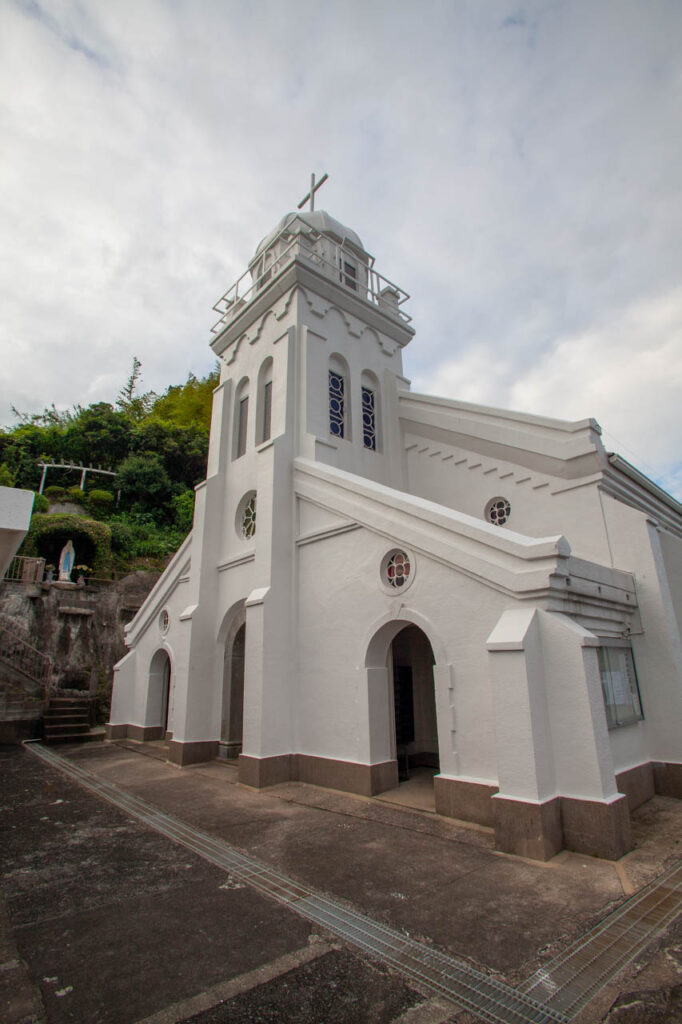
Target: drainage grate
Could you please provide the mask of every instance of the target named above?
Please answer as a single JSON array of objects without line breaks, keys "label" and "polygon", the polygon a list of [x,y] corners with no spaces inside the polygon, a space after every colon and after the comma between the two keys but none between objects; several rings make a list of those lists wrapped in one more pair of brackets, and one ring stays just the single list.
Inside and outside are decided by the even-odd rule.
[{"label": "drainage grate", "polygon": [[546,996],[543,991],[539,1000],[530,993],[519,991],[474,969],[464,962],[433,949],[388,926],[379,923],[315,892],[255,860],[238,852],[221,840],[198,830],[134,796],[98,778],[87,770],[36,742],[29,742],[26,747],[48,764],[59,769],[90,791],[167,837],[181,844],[250,886],[286,905],[299,914],[394,967],[429,990],[447,998],[488,1024],[568,1024],[568,1017],[559,1009],[543,1005]]},{"label": "drainage grate", "polygon": [[547,1006],[561,1011],[570,1018],[576,1015],[605,984],[637,956],[657,934],[661,933],[682,909],[682,862],[678,861],[675,865],[606,917],[590,932],[573,944],[524,983],[522,990]]}]

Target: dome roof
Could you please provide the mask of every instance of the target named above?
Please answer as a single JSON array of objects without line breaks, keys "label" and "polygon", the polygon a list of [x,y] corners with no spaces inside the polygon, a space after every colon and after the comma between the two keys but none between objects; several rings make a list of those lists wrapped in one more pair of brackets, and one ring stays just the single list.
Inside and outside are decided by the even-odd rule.
[{"label": "dome roof", "polygon": [[[287,226],[297,220],[303,222],[316,231],[333,237],[340,242],[345,239],[358,249],[365,251],[361,240],[355,232],[342,224],[323,210],[317,211],[299,211],[286,214],[277,225],[259,244],[256,250],[254,258],[264,251]],[[292,231],[297,232],[302,230],[301,226],[294,224]]]}]

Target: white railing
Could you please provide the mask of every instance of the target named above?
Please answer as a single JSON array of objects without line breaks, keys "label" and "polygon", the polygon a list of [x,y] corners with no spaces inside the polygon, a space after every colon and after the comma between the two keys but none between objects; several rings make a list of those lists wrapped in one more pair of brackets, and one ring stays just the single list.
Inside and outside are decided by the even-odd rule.
[{"label": "white railing", "polygon": [[[375,270],[359,260],[354,252],[324,236],[325,244],[332,252],[332,259],[317,251],[314,244],[323,237],[316,232],[312,242],[300,232],[288,241],[290,234],[285,228],[268,246],[267,253],[272,255],[272,262],[266,265],[264,259],[254,263],[221,297],[212,308],[222,316],[211,329],[211,333],[218,334],[261,292],[284,270],[298,258],[308,262],[354,295],[406,323],[412,319],[401,307],[410,297],[407,293]],[[357,276],[351,276],[344,267],[344,262],[350,262],[356,268]],[[276,246],[284,243],[284,248],[277,254]]]}]

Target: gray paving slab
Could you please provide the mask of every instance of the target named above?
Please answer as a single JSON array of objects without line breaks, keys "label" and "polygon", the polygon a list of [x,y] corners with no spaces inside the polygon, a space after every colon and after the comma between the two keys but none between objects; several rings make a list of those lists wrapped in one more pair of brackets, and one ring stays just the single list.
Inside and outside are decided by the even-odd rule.
[{"label": "gray paving slab", "polygon": [[[260,794],[236,784],[236,772],[214,765],[182,770],[116,745],[63,751],[90,771],[345,904],[518,983],[576,935],[582,933],[634,886],[650,880],[679,849],[680,804],[657,797],[636,829],[639,847],[617,865],[564,853],[545,866],[492,852],[490,834],[390,805],[292,783]],[[17,940],[46,1006],[48,1021],[135,1021],[200,994],[224,989],[227,979],[250,976],[305,950],[311,928],[299,919],[300,933],[289,922],[294,914],[232,884],[225,874],[133,822],[109,806],[53,772],[41,780],[22,770],[11,772],[14,804],[22,810],[10,821],[8,861],[0,860]],[[368,988],[376,997],[366,1013],[383,1014],[382,984],[373,973],[378,967],[361,956],[356,978],[374,978],[346,991],[341,958],[315,957],[263,983],[224,1001],[264,1022],[280,997],[292,1021],[322,1022],[312,1001],[339,984],[339,1022],[351,1021]],[[429,1002],[408,987],[413,1003],[398,1008],[401,979],[387,973],[387,1020],[429,1020]],[[453,1009],[452,1021],[467,1022],[470,1017]]]},{"label": "gray paving slab", "polygon": [[132,821],[23,752],[1,750],[3,842],[0,846],[2,886],[17,948],[42,996],[49,1022],[127,1022],[142,1018],[167,1005],[306,945],[312,930],[303,919],[247,888],[232,885],[224,872]]},{"label": "gray paving slab", "polygon": [[589,858],[560,857],[549,866],[501,855],[481,844],[481,833],[439,821],[435,833],[420,830],[429,817],[383,804],[378,809],[388,820],[358,814],[359,806],[377,808],[377,804],[334,793],[319,792],[318,806],[294,803],[295,787],[287,787],[284,799],[275,792],[256,792],[200,770],[181,771],[163,763],[110,747],[96,752],[82,750],[69,755],[92,771],[277,868],[289,876],[411,934],[435,942],[453,954],[517,980],[532,968],[539,951],[569,940],[623,896],[622,884],[612,865]]},{"label": "gray paving slab", "polygon": [[394,977],[376,965],[370,964],[346,950],[333,950],[325,956],[201,1013],[186,1019],[186,1024],[297,1024],[302,1021],[323,1021],[327,1024],[390,1024],[407,1009],[423,1000],[406,985],[396,985]]}]

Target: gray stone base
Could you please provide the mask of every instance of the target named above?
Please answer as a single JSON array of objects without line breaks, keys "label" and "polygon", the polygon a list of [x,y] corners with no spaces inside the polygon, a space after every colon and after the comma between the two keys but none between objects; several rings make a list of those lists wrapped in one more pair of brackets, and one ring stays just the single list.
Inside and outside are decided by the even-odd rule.
[{"label": "gray stone base", "polygon": [[577,852],[612,860],[618,859],[633,848],[627,796],[622,796],[611,802],[591,801],[559,797],[541,804],[533,804],[494,796],[492,800],[494,811],[496,848],[502,851],[540,860],[548,860],[564,848]]},{"label": "gray stone base", "polygon": [[213,760],[217,756],[218,748],[218,741],[198,741],[182,742],[174,740],[170,741],[168,761],[181,766],[185,766]]},{"label": "gray stone base", "polygon": [[633,848],[627,795],[622,796],[611,802],[590,801],[561,797],[561,814],[565,847],[573,851],[613,860],[617,860]]},{"label": "gray stone base", "polygon": [[117,725],[107,724],[106,729],[106,735],[109,740],[122,739],[128,738],[143,742],[162,739],[164,735],[164,729],[160,726],[154,726],[144,727],[132,724],[121,724]]},{"label": "gray stone base", "polygon": [[368,765],[302,754],[293,754],[262,758],[241,754],[239,758],[239,778],[242,783],[258,789],[288,781],[300,781],[328,788],[369,796],[394,788],[398,785],[397,761]]},{"label": "gray stone base", "polygon": [[242,749],[242,744],[239,742],[234,742],[220,741],[219,744],[218,757],[221,759],[233,760],[239,757]]},{"label": "gray stone base", "polygon": [[249,755],[239,754],[239,780],[242,784],[257,788],[263,788],[289,781],[296,778],[295,771],[292,771],[292,759],[295,755],[288,754],[261,758],[256,758]]},{"label": "gray stone base", "polygon": [[395,788],[398,784],[398,772],[397,761],[390,761],[373,765],[369,765],[330,759],[308,755],[300,754],[295,756],[299,781],[361,795],[370,796]]},{"label": "gray stone base", "polygon": [[649,762],[619,773],[615,776],[618,791],[627,797],[629,810],[632,811],[655,795],[654,774],[653,767]]},{"label": "gray stone base", "polygon": [[464,821],[468,821],[487,826],[493,826],[493,806],[490,798],[499,791],[496,786],[468,782],[436,776],[434,781],[435,808],[437,813]]},{"label": "gray stone base", "polygon": [[541,804],[533,804],[515,800],[511,800],[495,795],[491,800],[495,830],[495,845],[498,850],[537,860],[545,861],[556,855],[564,847],[562,825],[561,801],[558,797]]},{"label": "gray stone base", "polygon": [[682,764],[676,763],[654,762],[652,765],[654,777],[655,792],[660,795],[673,797],[678,799],[682,799]]},{"label": "gray stone base", "polygon": [[106,735],[109,740],[123,739],[127,738],[128,732],[128,726],[124,724],[113,725],[109,723],[106,726]]}]

